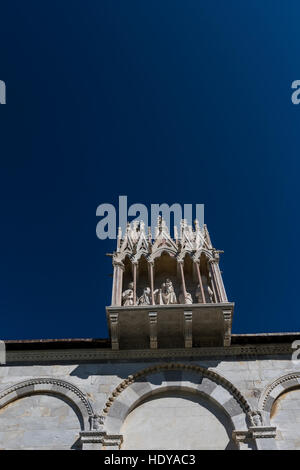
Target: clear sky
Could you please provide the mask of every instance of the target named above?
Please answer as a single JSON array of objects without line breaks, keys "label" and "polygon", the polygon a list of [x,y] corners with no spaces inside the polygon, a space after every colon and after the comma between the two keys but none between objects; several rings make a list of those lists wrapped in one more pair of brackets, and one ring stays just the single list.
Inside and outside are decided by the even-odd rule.
[{"label": "clear sky", "polygon": [[0,285],[1,339],[107,337],[105,307],[111,300],[111,259],[104,255],[114,249],[115,242],[99,240],[96,236],[96,207],[103,202],[117,204],[119,195],[128,195],[128,203],[205,203],[205,218],[214,246],[225,251],[220,261],[229,300],[236,302],[233,332],[238,333],[299,331],[299,141],[300,107],[291,103],[291,82],[300,78],[300,1],[266,0],[171,0],[131,1],[92,0],[28,1],[2,2],[0,38],[0,79],[7,83],[7,104],[0,107],[0,190],[1,206]]}]

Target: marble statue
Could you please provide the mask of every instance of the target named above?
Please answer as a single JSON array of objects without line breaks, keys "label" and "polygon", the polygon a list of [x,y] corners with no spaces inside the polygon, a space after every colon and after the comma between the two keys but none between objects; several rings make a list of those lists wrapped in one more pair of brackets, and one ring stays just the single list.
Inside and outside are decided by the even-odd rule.
[{"label": "marble statue", "polygon": [[208,295],[209,293],[210,303],[212,303],[214,302],[214,296],[213,291],[209,285],[207,287]]},{"label": "marble statue", "polygon": [[164,303],[162,295],[162,290],[160,287],[159,289],[155,289],[154,292],[154,300],[156,305],[164,305]]},{"label": "marble statue", "polygon": [[209,297],[209,301],[210,303],[214,303],[214,293],[212,289],[209,284],[206,276],[202,276],[202,280],[204,289],[204,293],[206,291]]},{"label": "marble statue", "polygon": [[263,422],[262,417],[262,413],[259,411],[251,411],[250,415],[251,423],[254,426],[262,426]]},{"label": "marble statue", "polygon": [[172,282],[170,279],[166,279],[165,283],[162,284],[161,291],[162,299],[164,304],[178,304],[175,292],[173,286]]},{"label": "marble statue", "polygon": [[151,291],[149,287],[145,287],[147,288],[144,288],[143,293],[141,297],[139,297],[138,301],[138,305],[151,305]]},{"label": "marble statue", "polygon": [[134,286],[133,282],[130,282],[128,285],[128,289],[123,292],[122,295],[122,305],[125,306],[130,306],[134,305],[134,294],[133,290]]},{"label": "marble statue", "polygon": [[193,302],[192,295],[188,292],[187,291],[185,297],[183,291],[181,291],[179,295],[179,303],[182,304],[193,304]]},{"label": "marble statue", "polygon": [[96,413],[96,414],[93,415],[89,417],[90,429],[91,430],[97,430],[101,429],[101,425],[102,426],[104,421],[103,416]]},{"label": "marble statue", "polygon": [[195,292],[195,296],[197,300],[197,303],[204,303],[204,299],[202,297],[202,292],[199,284],[198,284]]}]

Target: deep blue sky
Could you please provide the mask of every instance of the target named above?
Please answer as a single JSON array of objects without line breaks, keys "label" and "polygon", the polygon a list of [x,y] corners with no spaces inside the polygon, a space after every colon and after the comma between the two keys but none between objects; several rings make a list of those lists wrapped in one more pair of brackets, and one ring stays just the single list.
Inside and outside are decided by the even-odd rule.
[{"label": "deep blue sky", "polygon": [[236,302],[233,331],[237,333],[299,331],[299,141],[300,107],[291,103],[291,82],[300,78],[300,5],[298,0],[218,0],[153,0],[149,1],[73,0],[1,2],[0,77],[7,85],[7,104],[0,107],[1,162],[0,185],[1,212],[0,295],[1,339],[96,337],[107,337],[105,310],[111,299],[111,259],[104,254],[114,249],[114,242],[97,240],[96,231],[96,207],[103,202],[116,204],[119,195],[128,195],[128,203],[205,203],[205,217],[214,245],[225,252],[220,260],[229,299]]}]

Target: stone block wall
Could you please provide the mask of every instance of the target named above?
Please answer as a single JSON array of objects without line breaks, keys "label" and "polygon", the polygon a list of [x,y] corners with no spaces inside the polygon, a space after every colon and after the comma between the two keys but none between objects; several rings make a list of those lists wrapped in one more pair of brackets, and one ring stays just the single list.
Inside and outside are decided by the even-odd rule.
[{"label": "stone block wall", "polygon": [[[197,433],[197,438],[190,437],[190,447],[213,448],[300,448],[300,366],[287,355],[228,356],[198,357],[195,352],[189,357],[138,357],[134,359],[122,358],[120,352],[120,359],[106,359],[94,361],[75,361],[31,362],[14,361],[0,367],[0,449],[40,449],[115,448],[150,447],[156,443],[151,433],[151,413],[158,413],[160,408],[167,410],[162,418],[166,424],[161,426],[161,448],[170,448],[171,436],[168,427],[173,423],[172,433],[190,427],[188,432]],[[176,441],[173,448],[187,448],[187,443]],[[139,436],[134,437],[136,422],[139,427]],[[220,437],[209,440],[210,433]]]}]

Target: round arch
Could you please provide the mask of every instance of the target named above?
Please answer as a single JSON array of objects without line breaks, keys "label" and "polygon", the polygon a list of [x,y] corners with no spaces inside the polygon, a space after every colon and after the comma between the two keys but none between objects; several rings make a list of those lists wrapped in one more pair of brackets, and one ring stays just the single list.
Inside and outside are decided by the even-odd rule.
[{"label": "round arch", "polygon": [[222,409],[230,419],[234,430],[247,430],[249,421],[248,414],[251,410],[249,403],[247,401],[232,383],[215,372],[206,369],[200,366],[177,363],[173,364],[162,364],[144,369],[130,376],[121,383],[112,393],[107,402],[103,411],[104,421],[104,427],[107,434],[119,435],[123,423],[128,414],[145,399],[159,392],[181,390],[205,395]]},{"label": "round arch", "polygon": [[34,378],[17,383],[3,390],[0,394],[0,409],[9,403],[24,397],[35,394],[50,393],[50,394],[60,396],[71,402],[75,407],[79,411],[83,428],[82,430],[88,430],[89,428],[90,419],[94,414],[92,406],[89,401],[80,389],[79,389],[71,383],[64,380],[52,378]]},{"label": "round arch", "polygon": [[296,387],[300,387],[300,372],[290,372],[283,375],[274,380],[267,385],[261,395],[259,401],[259,408],[262,412],[267,423],[270,423],[270,414],[274,403],[277,398],[283,393],[287,391]]}]

